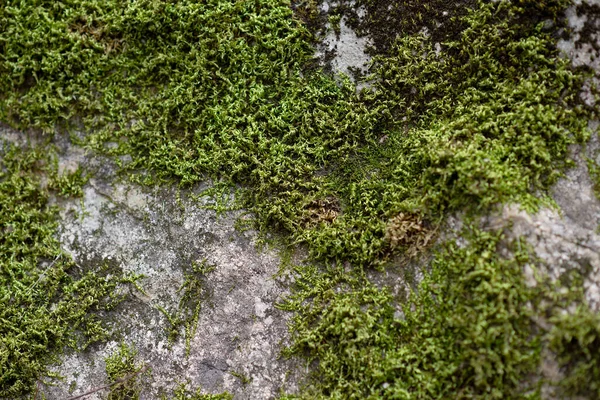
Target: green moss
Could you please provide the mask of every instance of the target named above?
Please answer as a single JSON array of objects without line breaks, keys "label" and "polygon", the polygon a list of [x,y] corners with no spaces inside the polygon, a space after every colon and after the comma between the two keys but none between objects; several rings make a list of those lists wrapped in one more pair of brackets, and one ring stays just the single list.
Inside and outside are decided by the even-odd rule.
[{"label": "green moss", "polygon": [[[171,397],[172,400],[232,400],[234,396],[227,392],[225,392],[218,394],[203,394],[200,389],[193,391],[189,390],[185,384],[181,384],[174,392],[174,397]],[[165,395],[161,399],[166,400],[168,399]]]},{"label": "green moss", "polygon": [[[311,35],[294,17],[289,2],[277,0],[133,1],[125,8],[117,1],[82,0],[57,3],[38,0],[10,4],[0,10],[0,120],[52,132],[56,126],[78,125],[88,132],[84,142],[91,148],[116,157],[130,154],[131,162],[120,164],[133,181],[151,185],[167,181],[186,187],[211,178],[221,196],[236,187],[236,202],[255,216],[255,228],[284,232],[290,243],[307,245],[312,265],[296,268],[298,287],[283,308],[297,310],[295,350],[316,361],[324,381],[307,392],[307,397],[490,398],[524,397],[521,378],[537,364],[538,343],[525,340],[532,334],[526,306],[532,295],[520,276],[521,254],[507,260],[496,255],[497,236],[473,233],[471,246],[463,249],[450,246],[443,259],[435,261],[421,291],[411,299],[417,311],[404,307],[405,321],[394,318],[394,298],[365,281],[369,267],[384,267],[405,250],[417,253],[427,247],[428,237],[450,213],[483,214],[501,203],[518,202],[530,211],[550,201],[544,193],[570,164],[568,146],[588,139],[587,120],[597,114],[580,103],[579,94],[587,72],[572,69],[556,50],[554,33],[542,19],[556,22],[569,1],[454,2],[452,7],[436,2],[400,2],[386,15],[379,1],[359,1],[385,29],[396,22],[402,34],[379,34],[369,79],[372,88],[359,92],[347,78],[337,80],[311,69]],[[421,34],[422,22],[433,26],[448,8],[452,13],[450,35]],[[296,6],[303,19],[317,18],[317,2],[307,1]],[[217,201],[214,207],[221,211],[226,203]],[[187,321],[197,321],[195,310]]]},{"label": "green moss", "polygon": [[556,316],[552,320],[554,327],[550,333],[550,341],[551,349],[557,354],[560,365],[566,377],[558,383],[568,395],[585,396],[589,398],[598,398],[600,394],[600,383],[597,379],[600,375],[600,316],[584,305],[580,305],[574,312],[563,313]]},{"label": "green moss", "polygon": [[235,377],[239,379],[242,384],[242,385],[246,386],[248,384],[252,382],[252,378],[243,372],[231,371],[230,374]]},{"label": "green moss", "polygon": [[74,172],[67,171],[59,175],[57,168],[52,171],[49,184],[49,188],[53,190],[58,194],[62,196],[77,197],[79,198],[83,196],[83,186],[89,181],[89,176],[84,174],[83,170],[79,167]]},{"label": "green moss", "polygon": [[40,179],[49,162],[46,149],[19,148],[3,141],[0,159],[0,321],[0,397],[13,398],[29,393],[38,381],[44,381],[49,377],[48,364],[58,361],[57,355],[67,346],[77,349],[85,348],[89,343],[105,338],[108,332],[104,329],[98,317],[98,312],[112,309],[123,299],[114,293],[117,286],[135,281],[136,277],[125,277],[111,274],[101,266],[95,270],[81,271],[67,254],[63,253],[55,235],[57,226],[56,217],[57,210],[48,203],[49,192],[41,187]]},{"label": "green moss", "polygon": [[469,243],[466,247],[450,244],[433,260],[431,274],[427,276],[407,302],[399,303],[387,289],[378,289],[367,281],[360,281],[350,287],[341,284],[323,285],[323,278],[306,277],[298,284],[315,287],[312,302],[288,302],[285,306],[300,312],[294,323],[296,341],[289,351],[307,355],[309,360],[318,360],[314,382],[300,398],[367,399],[392,398],[397,399],[468,398],[472,399],[519,398],[530,388],[523,386],[523,378],[536,369],[539,360],[540,340],[535,334],[535,326],[531,318],[535,292],[524,283],[521,268],[530,261],[525,251],[519,251],[514,244],[514,254],[509,258],[499,257],[498,252],[502,242],[502,235],[468,230],[462,235]]},{"label": "green moss", "polygon": [[[449,211],[465,208],[480,210],[501,201],[519,201],[531,208],[541,203],[532,193],[548,187],[567,163],[567,145],[586,138],[585,110],[575,104],[584,77],[573,72],[555,50],[550,32],[526,17],[533,7],[551,19],[559,4],[524,3],[517,7],[506,2],[479,5],[460,19],[461,33],[443,43],[443,50],[438,56],[431,42],[417,33],[400,37],[371,66],[374,89],[357,94],[349,81],[338,83],[320,73],[303,71],[312,53],[309,33],[294,19],[287,3],[276,1],[239,2],[214,0],[210,3],[138,1],[125,10],[113,1],[99,3],[90,0],[57,7],[40,2],[5,9],[5,25],[2,102],[6,120],[44,129],[80,118],[93,133],[87,137],[88,146],[115,155],[132,155],[132,161],[122,167],[137,181],[147,183],[170,179],[184,186],[210,178],[225,185],[241,185],[240,204],[256,215],[257,227],[283,229],[296,242],[309,243],[315,260],[342,259],[361,266],[382,263],[392,252],[384,237],[387,221],[404,211],[423,213],[425,218],[435,222]],[[334,198],[341,216],[307,225],[316,204]],[[72,68],[66,72],[56,66],[68,59]],[[50,99],[44,109],[37,108],[41,97]],[[47,24],[37,24],[42,15]]]},{"label": "green moss", "polygon": [[593,188],[595,194],[598,199],[600,199],[600,167],[594,159],[589,158],[587,161],[587,165],[590,176],[592,180]]},{"label": "green moss", "polygon": [[328,17],[328,21],[331,27],[336,34],[336,35],[340,35],[341,29],[340,25],[342,16],[338,14],[330,14]]},{"label": "green moss", "polygon": [[[540,353],[548,338],[534,322],[532,305],[549,294],[544,289],[534,290],[525,285],[522,270],[529,257],[524,251],[516,251],[513,259],[504,259],[498,255],[498,238],[485,233],[463,234],[471,243],[461,249],[452,244],[430,265],[431,273],[408,304],[369,284],[358,271],[354,278],[342,269],[341,265],[363,265],[387,259],[390,254],[389,230],[402,215],[434,222],[453,211],[463,210],[472,215],[486,214],[497,203],[518,202],[531,211],[550,201],[542,194],[571,163],[568,158],[568,145],[587,140],[586,123],[595,112],[580,104],[577,96],[586,72],[571,70],[567,61],[558,57],[551,34],[527,16],[540,6],[546,16],[556,13],[560,4],[522,3],[519,8],[507,2],[492,4],[481,3],[461,20],[462,32],[442,45],[445,50],[438,54],[429,38],[418,34],[399,38],[389,48],[389,52],[376,58],[372,67],[374,91],[362,94],[371,107],[380,107],[383,123],[378,141],[360,149],[350,163],[342,164],[332,175],[337,198],[341,199],[343,214],[332,223],[319,225],[315,230],[301,233],[318,261],[337,261],[332,268],[297,267],[297,290],[281,308],[297,311],[294,328],[297,337],[290,351],[318,362],[313,382],[300,398],[523,398],[539,396],[537,377]],[[580,390],[585,390],[584,371],[598,379],[593,362],[581,356],[589,349],[582,349],[573,356],[581,370],[566,370]],[[554,302],[543,311],[536,310],[537,317],[561,311],[560,302]],[[403,318],[395,317],[397,303],[402,304]]]},{"label": "green moss", "polygon": [[133,346],[129,346],[122,342],[117,350],[111,355],[105,358],[106,372],[108,376],[110,387],[110,391],[108,395],[108,400],[135,400],[139,399],[142,386],[138,375],[142,370],[144,366],[136,361],[137,350]]}]

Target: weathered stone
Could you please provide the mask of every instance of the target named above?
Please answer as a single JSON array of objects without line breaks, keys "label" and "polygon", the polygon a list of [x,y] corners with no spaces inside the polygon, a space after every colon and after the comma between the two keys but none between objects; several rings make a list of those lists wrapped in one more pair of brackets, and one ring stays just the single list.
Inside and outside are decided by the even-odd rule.
[{"label": "weathered stone", "polygon": [[[104,359],[115,351],[119,341],[133,346],[139,351],[138,360],[151,368],[151,377],[146,377],[141,399],[158,399],[161,392],[168,393],[181,382],[188,382],[191,388],[202,387],[205,392],[231,391],[237,399],[271,399],[281,390],[294,391],[298,380],[293,376],[294,365],[280,357],[280,352],[288,337],[287,322],[290,315],[277,309],[275,305],[286,292],[289,283],[274,277],[279,269],[279,259],[275,251],[266,249],[259,251],[256,245],[257,233],[250,230],[239,232],[233,225],[242,212],[228,212],[221,216],[203,207],[208,204],[177,197],[176,190],[160,189],[153,191],[135,185],[116,182],[111,165],[105,160],[86,155],[68,146],[61,160],[61,167],[70,169],[80,164],[95,175],[85,187],[83,201],[61,202],[61,218],[60,239],[65,249],[84,270],[105,263],[124,272],[145,275],[138,283],[145,292],[132,291],[132,297],[106,316],[118,334],[118,339],[92,346],[87,351],[65,355],[63,363],[53,369],[67,378],[55,387],[46,387],[43,392],[51,399],[66,398],[103,385],[107,382]],[[174,313],[182,294],[178,291],[192,262],[203,260],[216,268],[205,277],[205,291],[197,331],[190,343],[190,352],[187,356],[184,333],[172,344],[168,341],[169,323],[157,306]],[[252,380],[245,385],[231,373],[243,374]],[[106,397],[106,391],[100,391],[86,398],[99,399]]]}]

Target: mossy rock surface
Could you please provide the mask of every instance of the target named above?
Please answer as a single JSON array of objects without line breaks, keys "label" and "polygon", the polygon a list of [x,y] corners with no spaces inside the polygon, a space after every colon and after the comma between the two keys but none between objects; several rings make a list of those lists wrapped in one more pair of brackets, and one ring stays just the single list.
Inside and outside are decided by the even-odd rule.
[{"label": "mossy rock surface", "polygon": [[[0,344],[0,396],[62,398],[106,386],[90,395],[96,398],[337,398],[341,399],[532,398],[597,397],[600,284],[600,204],[597,193],[598,43],[592,29],[600,23],[600,10],[593,3],[562,1],[348,1],[210,0],[206,2],[143,0],[129,2],[76,0],[58,3],[34,0],[7,3],[0,7],[0,119],[2,123],[0,219],[5,307],[8,336]],[[67,376],[58,386],[45,385],[57,372]],[[26,311],[17,318],[15,301]],[[48,271],[62,271],[50,280]]]}]

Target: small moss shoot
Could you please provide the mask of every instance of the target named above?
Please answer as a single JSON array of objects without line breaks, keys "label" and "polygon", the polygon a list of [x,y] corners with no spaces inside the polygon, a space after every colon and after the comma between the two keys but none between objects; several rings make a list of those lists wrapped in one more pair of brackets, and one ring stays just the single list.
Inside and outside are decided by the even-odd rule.
[{"label": "small moss shoot", "polygon": [[199,262],[192,262],[191,271],[184,274],[184,281],[176,293],[182,293],[178,308],[175,313],[170,313],[163,307],[159,305],[158,309],[167,319],[171,325],[169,331],[169,340],[172,344],[179,336],[183,328],[186,346],[186,354],[189,355],[191,348],[191,340],[194,338],[197,328],[203,301],[208,298],[206,287],[206,275],[215,270],[215,266],[207,264],[206,260]]},{"label": "small moss shoot", "polygon": [[[587,163],[588,171],[592,180],[594,193],[600,201],[600,167],[595,159],[591,158],[587,158]],[[599,156],[600,154],[596,155]]]},{"label": "small moss shoot", "polygon": [[336,14],[330,14],[328,18],[328,21],[335,34],[339,36],[341,32],[341,25],[340,27],[342,15]]},{"label": "small moss shoot", "polygon": [[244,386],[252,382],[252,378],[245,373],[243,372],[231,371],[230,374],[235,377],[239,379],[240,383]]},{"label": "small moss shoot", "polygon": [[107,400],[139,400],[142,387],[138,374],[143,370],[144,366],[136,361],[137,350],[132,346],[121,343],[115,352],[109,356],[105,358],[105,368],[109,381],[110,389]]},{"label": "small moss shoot", "polygon": [[175,391],[173,395],[170,399],[163,395],[162,400],[233,400],[233,395],[227,392],[216,394],[210,394],[202,393],[200,388],[194,391],[190,390],[186,384],[181,384]]}]

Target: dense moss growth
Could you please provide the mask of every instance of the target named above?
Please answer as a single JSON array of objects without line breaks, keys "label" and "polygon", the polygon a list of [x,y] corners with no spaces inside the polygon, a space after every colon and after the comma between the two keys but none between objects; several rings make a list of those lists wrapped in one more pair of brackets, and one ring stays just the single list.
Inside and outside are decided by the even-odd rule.
[{"label": "dense moss growth", "polygon": [[[557,22],[558,4],[524,3],[517,6],[506,1],[494,4],[480,4],[460,19],[461,32],[436,50],[432,37],[419,33],[398,38],[383,54],[375,58],[371,71],[375,91],[364,97],[388,116],[379,142],[362,148],[357,158],[360,168],[342,166],[340,184],[350,177],[352,181],[338,197],[344,205],[345,219],[353,211],[369,217],[360,228],[352,230],[345,244],[343,229],[318,240],[330,232],[322,228],[316,238],[323,254],[335,254],[338,261],[380,259],[386,254],[386,243],[380,243],[379,251],[374,251],[377,238],[390,239],[389,227],[397,224],[397,217],[412,213],[433,221],[453,210],[483,213],[496,203],[516,201],[533,211],[543,200],[543,190],[554,182],[568,164],[568,144],[585,140],[587,120],[597,112],[579,104],[578,94],[586,72],[570,70],[567,60],[558,58],[551,32],[528,16],[541,7],[542,15]],[[547,315],[560,314],[565,303],[556,300],[537,310],[533,305],[557,288],[533,290],[525,285],[522,270],[529,256],[518,250],[512,259],[498,256],[498,237],[480,232],[462,234],[470,241],[463,249],[451,244],[430,265],[431,271],[411,300],[405,303],[359,278],[349,278],[339,266],[324,273],[300,268],[297,293],[282,307],[300,312],[295,322],[296,344],[290,349],[319,362],[314,385],[307,387],[308,398],[396,398],[400,399],[459,398],[540,398],[539,354],[549,345],[559,356],[566,377],[561,394],[595,395],[588,383],[591,375],[598,379],[593,349],[599,337],[593,325],[574,323],[584,319],[578,316],[556,317],[552,335],[533,322]],[[366,236],[374,216],[390,218],[373,236]],[[580,307],[593,317],[584,301],[579,297]],[[363,250],[362,258],[349,257]],[[403,312],[396,311],[399,301]]]},{"label": "dense moss growth", "polygon": [[[289,2],[277,0],[134,1],[123,7],[122,2],[90,0],[58,2],[35,0],[27,2],[8,1],[0,10],[0,119],[18,126],[53,132],[57,126],[80,130],[76,137],[91,148],[112,156],[133,180],[147,184],[169,181],[185,187],[209,178],[227,188],[239,187],[237,201],[254,215],[256,227],[283,232],[291,243],[308,245],[312,265],[296,267],[298,289],[284,306],[297,312],[294,350],[318,362],[315,371],[323,381],[306,389],[307,398],[519,398],[536,393],[525,378],[537,366],[542,338],[531,323],[528,306],[535,298],[519,273],[527,259],[521,250],[507,258],[498,256],[499,236],[474,231],[466,248],[451,245],[431,264],[431,274],[403,309],[404,319],[395,316],[397,299],[364,280],[370,267],[384,267],[400,253],[418,254],[433,241],[434,232],[450,212],[484,213],[500,203],[518,202],[531,211],[547,200],[543,193],[569,164],[567,146],[587,139],[587,120],[597,112],[582,105],[578,96],[587,72],[572,70],[556,51],[554,30],[568,1],[452,2],[401,1],[389,14],[374,0],[359,1],[370,13],[368,26],[381,25],[367,82],[371,87],[359,92],[347,78],[330,77],[311,67],[311,34],[294,16]],[[434,29],[444,12],[451,13],[447,33]],[[316,1],[296,9],[306,21],[316,9]],[[573,367],[572,371],[596,371],[592,361]],[[428,11],[406,22],[404,10]],[[385,33],[396,22],[402,36]],[[568,348],[559,338],[554,340],[556,350]],[[420,29],[421,22],[432,27],[429,34]]]},{"label": "dense moss growth", "polygon": [[551,35],[542,24],[532,24],[526,16],[542,7],[549,18],[556,6],[525,5],[517,7],[505,2],[480,5],[461,19],[462,32],[442,46],[450,51],[438,53],[429,39],[417,34],[401,37],[391,44],[390,54],[377,58],[372,67],[374,88],[358,94],[349,82],[340,83],[317,73],[301,73],[312,52],[308,33],[293,18],[288,3],[264,0],[255,2],[212,1],[206,4],[182,2],[140,1],[124,9],[115,2],[79,1],[60,6],[39,1],[3,8],[2,110],[3,118],[22,125],[48,129],[73,122],[76,115],[93,133],[86,138],[89,146],[116,155],[132,154],[132,162],[122,166],[144,183],[170,178],[183,185],[210,178],[244,186],[243,205],[256,214],[259,227],[283,228],[297,241],[310,243],[315,259],[341,259],[365,266],[385,260],[390,251],[384,239],[387,221],[400,212],[424,213],[427,220],[436,220],[446,211],[467,206],[481,209],[502,200],[520,200],[530,205],[538,200],[528,194],[552,183],[565,162],[567,145],[586,136],[582,110],[573,106],[581,80],[556,53]]},{"label": "dense moss growth", "polygon": [[57,209],[49,204],[49,193],[40,182],[43,170],[52,170],[45,149],[20,148],[2,141],[0,151],[0,398],[16,398],[31,391],[36,383],[45,381],[48,376],[47,364],[57,361],[57,355],[67,346],[77,349],[85,348],[89,343],[102,339],[108,333],[102,326],[98,313],[112,308],[123,299],[114,290],[121,284],[134,281],[135,277],[123,277],[100,266],[94,271],[82,271],[61,249],[55,234],[57,224],[55,220]]},{"label": "dense moss growth", "polygon": [[521,393],[535,388],[521,386],[524,377],[535,370],[539,361],[540,340],[531,317],[536,297],[535,290],[526,285],[521,272],[525,264],[531,262],[524,245],[521,252],[514,243],[514,254],[507,259],[498,255],[502,234],[476,231],[464,232],[463,237],[470,242],[466,247],[450,244],[432,261],[432,275],[427,276],[407,302],[400,302],[386,290],[378,289],[367,281],[349,286],[335,278],[324,285],[323,277],[304,276],[304,283],[311,287],[319,286],[313,301],[307,305],[302,297],[293,298],[283,307],[301,311],[296,321],[298,339],[290,350],[307,354],[310,359],[318,359],[317,385],[309,390],[309,398],[358,399],[428,399],[455,398],[486,399],[519,398]]}]

